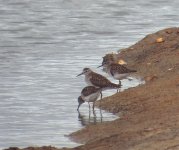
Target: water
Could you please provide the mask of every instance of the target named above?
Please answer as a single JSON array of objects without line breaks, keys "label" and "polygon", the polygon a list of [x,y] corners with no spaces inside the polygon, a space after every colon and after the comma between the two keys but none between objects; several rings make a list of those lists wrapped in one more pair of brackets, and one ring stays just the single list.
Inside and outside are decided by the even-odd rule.
[{"label": "water", "polygon": [[[12,146],[18,146],[22,147],[31,146],[51,145],[60,147],[65,146],[71,147],[77,145],[64,136],[83,127],[84,125],[101,121],[114,119],[116,117],[103,111],[103,119],[99,115],[99,110],[96,108],[96,117],[89,116],[87,103],[81,107],[81,115],[76,112],[77,102],[77,98],[81,90],[85,85],[82,77],[76,78],[76,75],[82,71],[83,67],[89,67],[98,71],[96,68],[102,61],[101,57],[107,52],[116,51],[122,48],[130,46],[147,34],[166,27],[177,26],[179,17],[178,9],[179,1],[175,0],[171,2],[166,0],[150,0],[146,1],[140,0],[129,1],[115,0],[98,0],[94,1],[88,0],[5,0],[0,0],[0,83],[0,148]],[[139,82],[136,78],[133,82],[123,81],[124,88],[137,85]],[[116,91],[107,91],[106,96]]]}]

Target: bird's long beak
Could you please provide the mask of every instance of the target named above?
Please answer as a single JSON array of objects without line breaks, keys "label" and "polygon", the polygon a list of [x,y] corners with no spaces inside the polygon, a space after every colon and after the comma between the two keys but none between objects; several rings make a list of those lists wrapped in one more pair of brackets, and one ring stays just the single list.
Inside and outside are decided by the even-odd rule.
[{"label": "bird's long beak", "polygon": [[103,64],[97,67],[98,68],[99,68],[103,66]]},{"label": "bird's long beak", "polygon": [[84,72],[81,73],[76,76],[77,77],[84,74]]},{"label": "bird's long beak", "polygon": [[77,110],[78,112],[79,110],[79,108],[81,104],[79,104]]}]

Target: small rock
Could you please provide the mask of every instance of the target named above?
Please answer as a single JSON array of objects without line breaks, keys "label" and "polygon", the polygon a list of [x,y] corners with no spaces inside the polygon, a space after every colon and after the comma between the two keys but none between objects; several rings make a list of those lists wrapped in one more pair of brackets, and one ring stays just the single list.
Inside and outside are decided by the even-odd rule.
[{"label": "small rock", "polygon": [[168,71],[174,70],[173,69],[173,68],[169,68]]},{"label": "small rock", "polygon": [[160,38],[157,38],[156,41],[157,43],[161,43],[165,41],[164,40],[161,36]]},{"label": "small rock", "polygon": [[123,60],[121,58],[118,62],[118,64],[123,65],[128,63]]}]

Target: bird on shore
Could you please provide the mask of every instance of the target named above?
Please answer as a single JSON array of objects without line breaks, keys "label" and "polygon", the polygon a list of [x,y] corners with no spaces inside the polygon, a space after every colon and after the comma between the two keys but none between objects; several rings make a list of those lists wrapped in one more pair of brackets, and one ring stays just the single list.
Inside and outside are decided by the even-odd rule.
[{"label": "bird on shore", "polygon": [[137,72],[136,70],[130,69],[126,67],[125,66],[120,64],[114,63],[111,61],[107,62],[103,62],[102,65],[98,66],[98,68],[104,66],[102,67],[106,68],[106,72],[110,75],[115,79],[119,80],[119,85],[121,82],[120,80],[127,78],[131,73]]},{"label": "bird on shore", "polygon": [[81,92],[81,96],[78,97],[78,106],[77,110],[79,110],[79,108],[81,105],[82,104],[85,102],[88,102],[89,107],[89,111],[90,109],[90,105],[89,103],[92,102],[93,102],[93,110],[94,112],[94,108],[95,102],[98,98],[99,97],[101,92],[101,88],[99,88],[92,86],[88,86],[84,88],[83,88]]},{"label": "bird on shore", "polygon": [[[115,63],[119,62],[118,61],[118,55],[115,53],[110,53],[106,54],[103,58],[102,56],[103,60],[102,63],[105,63],[111,61]],[[107,71],[105,67],[103,67],[103,71],[106,72]]]},{"label": "bird on shore", "polygon": [[[84,68],[82,73],[81,73],[78,75],[77,76],[83,75],[84,73],[85,77],[85,80],[88,85],[98,87],[102,89],[103,92],[103,90],[112,89],[119,89],[121,86],[121,84],[115,84],[110,81],[105,77],[95,72],[94,72],[89,68]],[[101,99],[102,97],[102,91],[101,93]]]}]

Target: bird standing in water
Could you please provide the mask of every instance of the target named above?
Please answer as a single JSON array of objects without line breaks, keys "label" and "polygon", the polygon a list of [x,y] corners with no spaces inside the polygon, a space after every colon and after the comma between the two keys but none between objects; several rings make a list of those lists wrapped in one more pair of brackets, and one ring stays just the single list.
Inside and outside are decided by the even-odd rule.
[{"label": "bird standing in water", "polygon": [[[119,59],[117,54],[112,52],[113,53],[109,53],[104,56],[103,59],[102,63],[105,63],[111,61],[114,63],[118,63]],[[105,67],[103,67],[103,71],[106,72],[107,71]]]},{"label": "bird standing in water", "polygon": [[88,86],[84,88],[83,88],[81,92],[81,96],[78,97],[78,106],[77,110],[79,110],[79,108],[81,105],[82,104],[85,102],[88,102],[89,105],[89,111],[90,109],[90,105],[89,103],[92,102],[93,102],[93,110],[94,112],[94,108],[95,102],[98,98],[100,95],[101,89],[93,86]]}]

